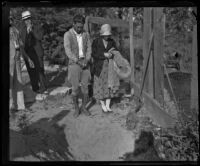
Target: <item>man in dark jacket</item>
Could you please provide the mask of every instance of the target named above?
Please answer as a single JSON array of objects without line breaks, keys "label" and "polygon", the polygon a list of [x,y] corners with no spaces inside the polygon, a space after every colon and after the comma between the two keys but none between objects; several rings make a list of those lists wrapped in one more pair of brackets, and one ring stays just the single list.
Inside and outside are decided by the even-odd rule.
[{"label": "man in dark jacket", "polygon": [[[22,41],[24,44],[23,55],[28,73],[29,73],[30,81],[32,86],[32,90],[37,93],[42,94],[47,93],[47,87],[44,72],[44,65],[43,60],[44,52],[41,41],[43,36],[43,29],[38,25],[33,23],[31,17],[31,13],[28,11],[26,11],[22,13],[22,20],[24,21],[20,31],[22,39]],[[30,62],[27,57],[29,57],[33,63],[30,63]]]}]

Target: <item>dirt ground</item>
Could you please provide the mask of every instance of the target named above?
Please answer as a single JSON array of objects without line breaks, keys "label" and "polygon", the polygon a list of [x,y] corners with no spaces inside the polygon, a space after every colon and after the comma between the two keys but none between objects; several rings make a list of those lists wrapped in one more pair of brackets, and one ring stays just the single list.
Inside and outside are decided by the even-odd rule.
[{"label": "dirt ground", "polygon": [[[17,161],[91,161],[119,161],[124,160],[124,154],[134,151],[134,143],[142,129],[149,130],[160,130],[160,120],[167,122],[168,116],[160,112],[151,112],[142,107],[138,114],[134,114],[135,107],[137,106],[133,98],[130,102],[128,98],[119,98],[111,101],[113,113],[106,114],[102,112],[100,105],[97,103],[90,104],[88,108],[92,115],[88,117],[82,114],[78,118],[74,118],[73,115],[74,110],[71,98],[69,93],[70,89],[70,84],[66,81],[67,72],[67,68],[60,69],[58,65],[50,66],[45,65],[46,76],[49,84],[49,96],[42,101],[35,101],[36,94],[32,92],[29,81],[29,77],[26,71],[22,73],[24,84],[25,82],[24,91],[25,101],[28,111],[24,112],[10,112],[10,119],[9,123],[10,133],[10,160]],[[166,110],[172,117],[176,116],[174,112],[174,105],[165,89],[165,95],[168,104]],[[126,91],[123,86],[127,87],[126,83],[121,83],[122,93]]]},{"label": "dirt ground", "polygon": [[[26,104],[29,109],[27,112],[22,112],[10,113],[10,160],[19,161],[66,161],[70,160],[81,161],[120,161],[125,153],[134,151],[134,142],[136,135],[133,131],[127,130],[126,123],[126,117],[131,107],[125,107],[125,99],[120,102],[114,102],[112,106],[113,112],[108,114],[102,112],[98,103],[94,104],[89,110],[92,115],[88,117],[82,114],[76,119],[73,116],[74,108],[69,94],[62,94],[59,92],[49,96],[43,101],[35,101],[35,94],[30,89],[29,80],[25,71],[23,74],[23,78],[26,83],[25,90],[24,88]],[[47,74],[48,79],[51,80],[50,92],[59,87],[67,87],[67,83],[65,81],[66,72],[60,72],[52,71]],[[131,108],[133,110],[134,103]],[[123,108],[119,106],[123,104]]]}]

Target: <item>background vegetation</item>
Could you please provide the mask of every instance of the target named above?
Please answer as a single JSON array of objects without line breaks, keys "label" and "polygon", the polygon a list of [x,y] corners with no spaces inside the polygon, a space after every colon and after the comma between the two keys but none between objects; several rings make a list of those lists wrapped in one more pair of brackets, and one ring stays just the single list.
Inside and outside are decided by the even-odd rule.
[{"label": "background vegetation", "polygon": [[[16,27],[19,27],[21,20],[21,12],[25,10],[30,10],[35,21],[43,26],[45,33],[42,43],[45,51],[45,59],[51,63],[67,64],[65,53],[63,49],[63,35],[72,25],[72,19],[74,15],[80,13],[86,16],[96,16],[114,19],[116,18],[128,21],[129,19],[128,8],[113,8],[115,7],[107,8],[103,7],[99,8],[69,8],[63,7],[56,8],[40,7],[35,8],[12,8],[11,11],[15,18]],[[160,153],[164,153],[164,160],[197,160],[199,156],[199,142],[198,125],[199,127],[198,115],[197,111],[191,112],[191,116],[185,116],[183,112],[179,112],[179,122],[176,128],[167,131],[163,129],[158,132],[155,129],[154,133],[158,138]],[[163,9],[166,16],[165,47],[164,53],[167,58],[175,51],[181,54],[181,58],[182,68],[191,73],[192,47],[192,28],[196,21],[191,15],[188,7],[167,7]],[[135,7],[133,9],[135,32],[134,30],[135,54],[135,60],[138,66],[142,66],[143,61],[142,52],[142,41],[143,19],[143,7]],[[127,29],[113,28],[113,36],[116,41],[119,48],[124,56],[129,60],[129,33]],[[91,37],[93,38],[98,35],[99,27],[98,25],[92,25]]]}]

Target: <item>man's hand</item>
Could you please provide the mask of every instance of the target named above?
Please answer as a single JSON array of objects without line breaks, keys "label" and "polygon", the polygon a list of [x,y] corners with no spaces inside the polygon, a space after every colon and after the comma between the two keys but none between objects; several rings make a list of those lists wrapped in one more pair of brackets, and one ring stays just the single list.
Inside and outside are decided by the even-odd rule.
[{"label": "man's hand", "polygon": [[32,24],[28,24],[27,28],[28,32],[28,33],[32,31]]},{"label": "man's hand", "polygon": [[87,61],[84,59],[79,59],[77,63],[79,64],[82,69],[86,67],[87,65]]},{"label": "man's hand", "polygon": [[104,56],[107,58],[111,58],[112,56],[112,54],[108,52],[104,53]]},{"label": "man's hand", "polygon": [[25,57],[23,58],[27,60],[31,68],[34,68],[34,64],[33,61],[29,58],[23,48],[22,50],[22,56]]},{"label": "man's hand", "polygon": [[31,68],[34,68],[35,67],[33,61],[29,58],[28,57],[28,61]]}]

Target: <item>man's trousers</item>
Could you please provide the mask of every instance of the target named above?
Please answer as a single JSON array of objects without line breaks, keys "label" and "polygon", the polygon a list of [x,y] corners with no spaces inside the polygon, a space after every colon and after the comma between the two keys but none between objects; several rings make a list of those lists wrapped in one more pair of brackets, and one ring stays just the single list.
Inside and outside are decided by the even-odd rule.
[{"label": "man's trousers", "polygon": [[70,64],[68,68],[68,81],[71,83],[72,87],[72,95],[78,95],[78,91],[80,86],[81,86],[81,90],[83,94],[88,94],[88,86],[90,82],[91,76],[90,70],[88,69],[84,69],[84,70],[77,64]]},{"label": "man's trousers", "polygon": [[26,67],[29,74],[30,80],[32,86],[32,90],[36,92],[39,91],[42,93],[43,92],[47,89],[46,81],[44,71],[44,67],[40,65],[44,61],[40,62],[42,59],[43,58],[39,58],[34,49],[32,49],[28,51],[27,54],[32,61],[34,65],[34,68],[31,68],[28,61],[25,59],[24,58],[26,66]]}]

